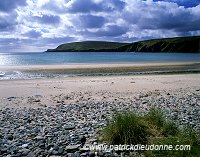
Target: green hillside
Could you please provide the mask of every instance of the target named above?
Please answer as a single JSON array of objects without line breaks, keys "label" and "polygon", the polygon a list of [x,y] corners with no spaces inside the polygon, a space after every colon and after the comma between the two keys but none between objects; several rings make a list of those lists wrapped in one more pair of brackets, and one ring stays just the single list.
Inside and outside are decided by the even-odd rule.
[{"label": "green hillside", "polygon": [[97,52],[103,51],[101,52],[109,51],[113,51],[113,50],[118,48],[129,44],[130,43],[124,43],[112,42],[96,41],[86,41],[82,42],[76,42],[59,45],[56,49],[50,49],[46,51],[51,52],[53,51],[58,52],[90,52],[95,51],[93,52],[99,51]]},{"label": "green hillside", "polygon": [[137,42],[131,43],[124,43],[110,42],[96,41],[76,42],[71,43],[63,44],[59,46],[55,49],[48,49],[47,52],[181,52],[188,53],[186,52],[200,53],[200,36],[194,36],[192,37],[182,37],[172,38],[156,39]]}]

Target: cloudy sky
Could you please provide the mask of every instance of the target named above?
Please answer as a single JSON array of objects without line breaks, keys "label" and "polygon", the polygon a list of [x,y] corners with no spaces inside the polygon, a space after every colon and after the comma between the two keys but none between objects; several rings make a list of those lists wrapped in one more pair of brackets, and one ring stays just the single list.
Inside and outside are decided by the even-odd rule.
[{"label": "cloudy sky", "polygon": [[0,52],[31,52],[44,51],[49,48],[56,48],[59,44],[68,42],[89,40],[104,41],[108,41],[131,42],[155,38],[172,37],[183,36],[200,35],[200,0],[0,0]]}]

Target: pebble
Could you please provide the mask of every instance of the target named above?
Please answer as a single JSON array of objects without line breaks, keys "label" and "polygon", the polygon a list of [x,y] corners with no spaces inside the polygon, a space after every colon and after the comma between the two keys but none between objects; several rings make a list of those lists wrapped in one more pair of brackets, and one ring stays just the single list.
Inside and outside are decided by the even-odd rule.
[{"label": "pebble", "polygon": [[[139,114],[145,114],[151,107],[160,108],[165,113],[168,118],[173,118],[180,124],[188,124],[198,131],[200,131],[199,115],[200,111],[199,101],[199,97],[197,93],[183,92],[178,94],[174,94],[171,92],[159,92],[159,94],[153,93],[142,93],[131,99],[126,99],[118,97],[113,99],[113,101],[105,101],[110,96],[106,96],[102,101],[90,101],[92,100],[81,96],[81,101],[76,103],[61,104],[54,107],[28,108],[15,109],[13,108],[7,108],[0,110],[0,118],[1,122],[0,133],[0,156],[25,156],[32,157],[39,156],[37,157],[49,156],[53,157],[66,156],[80,157],[81,156],[94,156],[94,153],[83,149],[84,144],[91,144],[98,143],[98,132],[102,127],[106,126],[107,119],[111,117],[116,110],[130,110]],[[111,155],[111,152],[98,152],[100,155],[114,156],[118,155],[115,152]],[[65,99],[72,99],[72,96],[66,97],[65,95]],[[63,102],[63,100],[59,100],[59,102]]]},{"label": "pebble", "polygon": [[23,149],[19,152],[21,152],[21,154],[25,156],[29,154],[30,150],[28,149]]},{"label": "pebble", "polygon": [[20,147],[24,148],[27,148],[29,144],[24,144]]},{"label": "pebble", "polygon": [[65,147],[65,150],[70,152],[71,151],[79,150],[77,149],[82,145],[79,144],[77,145],[69,145]]},{"label": "pebble", "polygon": [[68,125],[65,125],[62,127],[66,130],[71,130],[75,128],[75,125],[71,124],[66,124]]},{"label": "pebble", "polygon": [[41,136],[37,136],[33,139],[40,140],[44,139],[45,138]]}]

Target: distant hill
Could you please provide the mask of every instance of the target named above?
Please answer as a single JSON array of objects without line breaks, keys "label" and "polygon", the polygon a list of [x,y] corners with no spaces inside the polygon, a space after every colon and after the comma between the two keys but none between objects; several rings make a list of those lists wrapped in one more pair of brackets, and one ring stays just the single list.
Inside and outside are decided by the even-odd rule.
[{"label": "distant hill", "polygon": [[47,52],[94,52],[101,52],[112,51],[119,48],[127,45],[131,43],[124,43],[112,42],[96,41],[85,41],[83,42],[75,42],[71,43],[63,44],[59,46],[55,49],[48,49]]},{"label": "distant hill", "polygon": [[184,37],[170,38],[156,39],[137,42],[131,43],[124,43],[112,42],[96,41],[92,41],[76,42],[63,44],[59,46],[55,49],[48,49],[47,52],[180,52],[187,53],[191,52],[196,53],[200,53],[200,36],[195,36],[191,37]]}]

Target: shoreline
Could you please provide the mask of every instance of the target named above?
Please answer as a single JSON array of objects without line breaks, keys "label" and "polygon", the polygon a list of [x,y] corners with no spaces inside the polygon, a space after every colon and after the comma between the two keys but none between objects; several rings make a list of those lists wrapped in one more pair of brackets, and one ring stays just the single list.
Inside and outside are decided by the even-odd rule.
[{"label": "shoreline", "polygon": [[69,77],[92,76],[103,76],[110,75],[108,76],[117,75],[121,76],[126,75],[134,75],[165,74],[177,74],[196,73],[200,73],[200,63],[198,62],[179,62],[174,63],[170,62],[172,63],[142,63],[132,64],[128,63],[124,64],[84,64],[62,65],[41,65],[19,66],[6,66],[0,67],[0,71],[5,73],[5,76],[1,77],[1,80],[23,79],[27,79],[34,78],[32,79],[43,78],[59,78]]},{"label": "shoreline", "polygon": [[29,69],[34,70],[47,69],[71,69],[78,68],[76,69],[93,68],[103,68],[120,67],[128,67],[141,66],[139,67],[146,66],[158,66],[175,65],[185,65],[200,64],[200,62],[152,62],[140,62],[138,63],[86,63],[80,63],[62,64],[53,64],[45,65],[47,64],[41,65],[8,65],[10,66],[4,65],[6,66],[2,65],[0,66],[0,70],[25,70]]},{"label": "shoreline", "polygon": [[[48,156],[48,152],[60,149],[60,154],[66,154],[71,151],[83,150],[81,145],[74,145],[74,143],[80,143],[83,136],[87,144],[92,145],[94,141],[98,142],[99,131],[107,125],[107,120],[112,117],[115,111],[131,111],[139,115],[145,114],[153,108],[160,109],[165,115],[167,119],[173,119],[179,126],[188,125],[192,127],[198,134],[200,127],[198,116],[200,103],[199,99],[200,89],[200,74],[189,74],[185,75],[164,75],[112,76],[98,77],[100,76],[86,77],[60,78],[48,79],[19,80],[5,81],[0,81],[0,91],[2,91],[0,95],[0,117],[2,120],[2,126],[1,131],[6,141],[10,142],[11,138],[14,149],[22,154],[27,153],[34,154],[38,154],[38,147],[44,139],[45,141],[45,151],[39,152]],[[7,154],[12,153],[13,147],[6,147]],[[13,144],[16,140],[19,144],[17,145]],[[53,140],[54,146],[51,145]],[[65,141],[61,141],[61,137]]]},{"label": "shoreline", "polygon": [[[99,95],[104,95],[106,98],[109,95],[114,98],[120,96],[127,98],[137,94],[141,92],[155,92],[156,90],[163,91],[174,91],[187,90],[191,91],[200,89],[200,74],[185,74],[179,75],[175,74],[173,75],[140,75],[118,76],[98,76],[76,77],[54,78],[35,79],[19,80],[0,80],[0,91],[2,91],[0,97],[0,108],[5,107],[12,107],[16,106],[24,107],[22,106],[31,107],[41,107],[40,105],[54,106],[58,103],[51,99],[55,96],[64,95],[68,94],[73,93],[77,95],[81,94],[86,100],[89,95],[84,93],[90,93],[90,96],[95,97],[94,101],[98,100]],[[42,95],[41,101],[37,103],[38,102],[30,102],[28,101],[31,97],[35,97],[35,95]],[[74,98],[73,100],[68,102],[69,103],[79,101],[79,99]],[[8,97],[17,97],[12,100],[14,101],[9,101]]]}]

